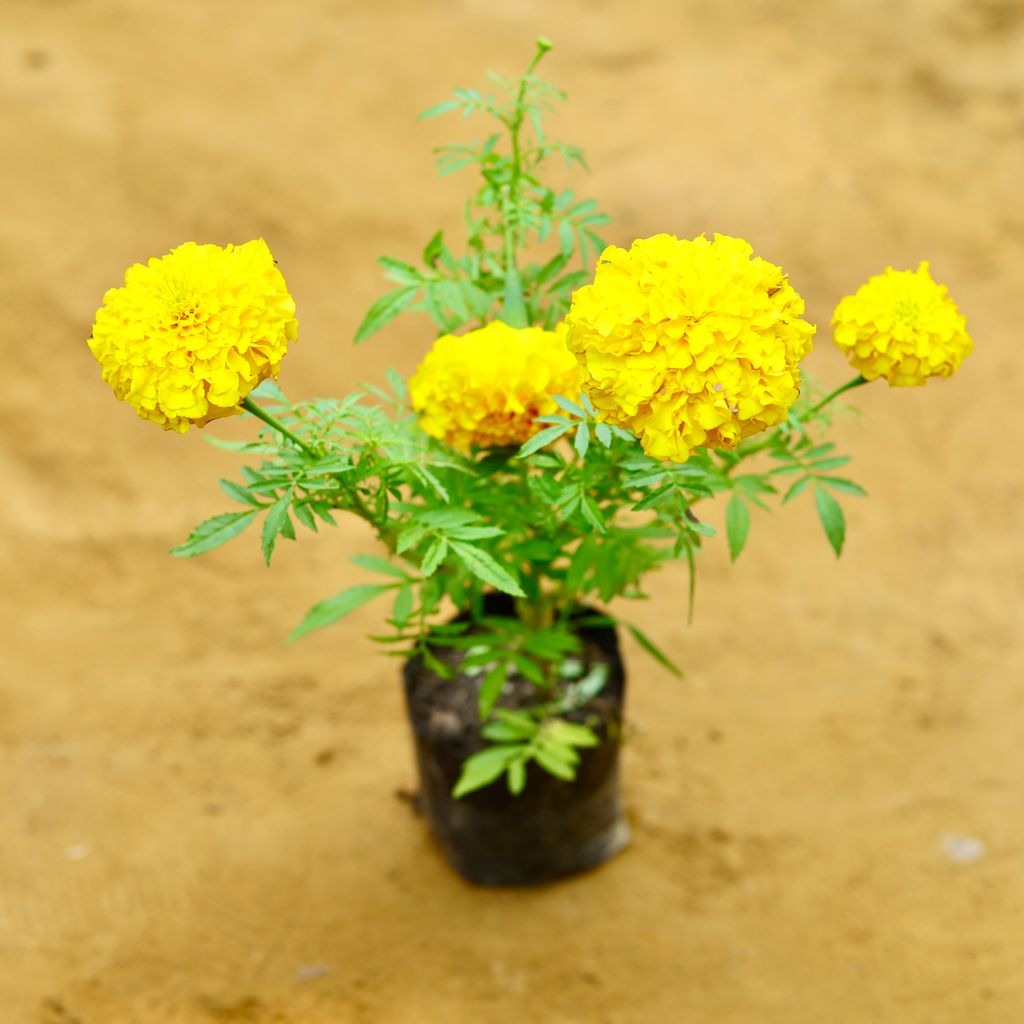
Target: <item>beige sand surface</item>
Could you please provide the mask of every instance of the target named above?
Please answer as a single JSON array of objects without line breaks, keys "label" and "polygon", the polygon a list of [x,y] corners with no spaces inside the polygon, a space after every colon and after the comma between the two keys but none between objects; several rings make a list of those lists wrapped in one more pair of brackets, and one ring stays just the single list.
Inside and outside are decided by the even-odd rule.
[{"label": "beige sand surface", "polygon": [[[551,3],[505,0],[426,3],[0,0],[0,326],[3,360],[0,538],[0,1024],[347,1024],[640,1024],[682,1021],[698,1024],[1016,1024],[1024,1019],[1024,552],[1021,536],[1024,9],[1018,0]],[[843,561],[830,557],[809,506],[756,518],[749,552],[732,568],[717,547],[704,559],[696,625],[684,626],[685,573],[654,579],[645,624],[688,671],[678,683],[629,647],[635,736],[625,767],[636,844],[618,861],[584,878],[531,892],[476,891],[452,876],[396,791],[414,782],[395,669],[363,636],[380,621],[373,608],[292,648],[281,641],[309,604],[356,578],[346,559],[369,542],[358,524],[284,548],[268,574],[251,539],[185,563],[165,555],[195,522],[225,507],[215,479],[237,472],[234,456],[140,422],[103,387],[85,344],[94,309],[128,264],[191,238],[222,242],[266,236],[299,302],[303,333],[282,378],[294,396],[340,392],[392,365],[410,371],[430,340],[428,325],[409,320],[357,351],[349,339],[379,284],[374,255],[413,256],[439,222],[457,230],[462,181],[432,182],[430,147],[463,127],[413,115],[490,67],[515,72],[542,31],[559,44],[546,68],[573,96],[562,132],[585,147],[596,172],[581,186],[611,209],[617,242],[658,231],[739,233],[788,271],[818,322],[868,274],[928,258],[967,314],[978,348],[956,379],[906,393],[875,386],[857,394],[866,413],[838,430],[872,499],[846,502],[852,529]],[[824,330],[810,367],[831,384],[848,373]],[[980,840],[977,860],[955,864],[944,847],[953,836]]]}]

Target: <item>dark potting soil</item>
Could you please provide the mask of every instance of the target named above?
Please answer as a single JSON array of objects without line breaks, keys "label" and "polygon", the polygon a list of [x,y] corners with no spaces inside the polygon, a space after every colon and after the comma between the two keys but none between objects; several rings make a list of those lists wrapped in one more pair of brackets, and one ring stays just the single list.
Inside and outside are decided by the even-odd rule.
[{"label": "dark potting soil", "polygon": [[[582,749],[575,780],[569,782],[555,778],[532,762],[528,767],[526,787],[518,797],[508,792],[504,778],[457,800],[450,796],[466,757],[489,744],[481,737],[477,695],[483,674],[471,676],[457,670],[463,651],[447,647],[434,648],[436,657],[453,668],[453,678],[444,679],[415,657],[405,664],[404,681],[420,777],[420,805],[448,861],[466,879],[484,885],[519,885],[541,882],[581,871],[614,856],[628,841],[628,828],[622,815],[619,794],[619,761],[625,678],[614,627],[586,625],[578,627],[584,675],[597,665],[606,664],[609,673],[600,693],[565,717],[591,726],[602,740],[598,747]],[[538,687],[512,672],[496,706],[515,710],[537,704]],[[490,616],[511,613],[511,604],[501,600],[502,595],[489,595],[486,610]],[[582,609],[578,617],[594,614],[592,609]]]}]

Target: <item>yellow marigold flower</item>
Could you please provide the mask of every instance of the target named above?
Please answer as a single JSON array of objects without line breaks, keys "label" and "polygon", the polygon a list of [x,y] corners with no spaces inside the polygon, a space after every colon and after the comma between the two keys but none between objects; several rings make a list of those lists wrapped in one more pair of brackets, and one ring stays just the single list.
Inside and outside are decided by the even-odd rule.
[{"label": "yellow marigold flower", "polygon": [[852,365],[869,381],[882,376],[893,386],[923,386],[930,376],[948,377],[953,374],[974,346],[965,328],[965,320],[947,294],[947,289],[931,279],[928,262],[922,262],[917,271],[895,271],[890,267],[882,274],[874,276],[853,295],[841,299],[832,319],[836,343]]},{"label": "yellow marigold flower", "polygon": [[239,246],[184,243],[166,255],[127,269],[124,287],[109,289],[97,314],[89,345],[102,370],[103,377],[118,398],[134,406],[139,416],[179,432],[240,411],[239,404],[261,381],[276,374],[289,342],[296,338],[295,304],[263,238]]},{"label": "yellow marigold flower", "polygon": [[781,268],[755,256],[745,240],[719,235],[686,240],[663,234],[635,241],[628,251],[611,245],[602,254],[593,284],[575,291],[568,317],[568,343],[584,370],[584,389],[605,421],[633,430],[650,456],[684,462],[698,446],[730,448],[748,436],[781,422],[800,391],[799,361],[810,351],[814,326],[800,318],[805,306]]},{"label": "yellow marigold flower", "polygon": [[439,337],[409,382],[412,407],[421,414],[420,423],[426,433],[466,452],[473,446],[484,448],[520,445],[544,427],[535,418],[558,411],[552,394],[575,398],[580,392],[581,372],[564,341],[564,331],[553,332],[534,327],[514,329],[499,320],[460,336],[450,335]]}]

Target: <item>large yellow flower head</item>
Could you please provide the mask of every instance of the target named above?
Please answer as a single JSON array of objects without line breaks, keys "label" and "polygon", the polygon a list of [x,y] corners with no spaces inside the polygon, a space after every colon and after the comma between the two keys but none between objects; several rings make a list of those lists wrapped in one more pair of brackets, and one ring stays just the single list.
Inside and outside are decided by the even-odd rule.
[{"label": "large yellow flower head", "polygon": [[931,376],[947,377],[953,374],[974,346],[965,328],[965,320],[947,294],[947,289],[933,281],[926,262],[922,262],[917,271],[895,271],[890,267],[882,274],[874,276],[853,295],[842,298],[832,319],[835,341],[853,367],[869,380],[884,376],[891,386],[923,386]]},{"label": "large yellow flower head", "polygon": [[552,394],[575,398],[580,392],[581,373],[564,340],[564,331],[552,332],[533,327],[514,329],[499,320],[460,336],[450,335],[439,337],[409,382],[410,397],[425,432],[461,450],[520,445],[544,427],[535,418],[558,411]]},{"label": "large yellow flower head", "polygon": [[127,269],[124,287],[109,289],[97,314],[89,345],[116,397],[134,406],[139,416],[181,433],[239,411],[239,403],[262,381],[276,374],[289,342],[296,338],[295,304],[263,238],[239,246],[185,243],[166,255]]},{"label": "large yellow flower head", "polygon": [[805,306],[781,268],[753,255],[747,241],[722,235],[685,240],[663,234],[634,242],[629,251],[610,245],[602,254],[593,284],[575,291],[568,317],[568,344],[585,370],[584,389],[604,420],[635,432],[648,455],[683,463],[697,446],[731,448],[744,438],[781,422],[800,391],[799,361],[810,351],[814,326],[800,318]]}]

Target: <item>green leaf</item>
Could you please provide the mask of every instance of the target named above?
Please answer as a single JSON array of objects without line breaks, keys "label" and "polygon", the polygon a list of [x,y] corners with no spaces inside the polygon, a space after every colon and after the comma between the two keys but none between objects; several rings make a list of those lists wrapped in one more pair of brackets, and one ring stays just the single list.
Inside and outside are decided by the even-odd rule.
[{"label": "green leaf", "polygon": [[480,548],[460,541],[452,541],[451,546],[467,569],[477,578],[508,594],[519,597],[526,596],[516,579],[489,554]]},{"label": "green leaf", "polygon": [[451,795],[457,799],[486,786],[498,779],[512,762],[520,759],[523,749],[523,744],[505,744],[486,748],[470,756],[463,764],[461,773]]},{"label": "green leaf", "polygon": [[537,748],[533,755],[538,764],[552,775],[565,781],[571,781],[575,779],[576,772],[574,766],[558,756],[557,751],[548,746]]},{"label": "green leaf", "polygon": [[424,526],[419,524],[413,524],[402,531],[399,535],[396,544],[396,553],[400,554],[413,547],[422,539],[425,534],[426,530]]},{"label": "green leaf", "polygon": [[305,526],[314,532],[318,532],[318,528],[315,517],[308,504],[304,503],[294,504],[292,510],[296,518]]},{"label": "green leaf", "polygon": [[259,510],[255,509],[249,511],[223,514],[211,518],[198,525],[183,543],[171,549],[170,553],[176,557],[192,557],[206,552],[223,544],[237,536],[252,522]]},{"label": "green leaf", "polygon": [[543,671],[536,662],[525,656],[519,653],[513,653],[512,659],[520,674],[525,678],[536,685],[543,687],[546,682],[545,676]]},{"label": "green leaf", "polygon": [[347,589],[314,605],[299,624],[288,637],[288,642],[292,642],[311,631],[322,628],[337,621],[381,594],[393,588],[394,584],[362,584]]},{"label": "green leaf", "polygon": [[431,238],[423,250],[422,257],[424,264],[432,268],[436,265],[437,261],[441,255],[443,248],[443,230],[438,230]]},{"label": "green leaf", "polygon": [[608,425],[604,422],[596,423],[595,430],[595,434],[600,443],[605,447],[610,447],[612,440],[612,434]]},{"label": "green leaf", "polygon": [[545,733],[555,742],[563,746],[590,748],[598,746],[600,741],[595,732],[587,726],[562,719],[553,719],[545,724]]},{"label": "green leaf", "polygon": [[782,505],[801,494],[812,482],[813,478],[809,476],[805,476],[795,481],[787,490],[782,500]]},{"label": "green leaf", "polygon": [[659,648],[655,645],[653,641],[636,626],[628,623],[621,623],[642,648],[660,664],[678,678],[682,678],[683,673],[673,661]]},{"label": "green leaf", "polygon": [[384,557],[370,554],[362,554],[351,557],[350,561],[354,564],[366,569],[396,578],[404,581],[411,579],[410,574]]},{"label": "green leaf", "polygon": [[462,105],[459,100],[447,100],[439,103],[430,107],[423,111],[418,115],[417,120],[424,120],[436,117],[452,111],[460,109]]},{"label": "green leaf", "polygon": [[852,461],[852,456],[841,456],[822,459],[811,463],[816,473],[821,473],[840,468],[846,465]]},{"label": "green leaf", "polygon": [[867,496],[866,490],[860,485],[848,479],[829,476],[819,477],[819,482],[824,485],[833,490],[857,496]]},{"label": "green leaf", "polygon": [[511,762],[507,769],[507,784],[509,791],[513,796],[517,796],[521,794],[525,787],[526,779],[526,768],[525,763],[522,759]]},{"label": "green leaf", "polygon": [[407,623],[412,611],[414,599],[413,589],[410,584],[400,588],[397,593],[393,607],[392,618],[400,630]]},{"label": "green leaf", "polygon": [[570,258],[570,254],[559,252],[540,269],[534,277],[534,284],[539,285],[545,283],[555,277],[564,267]]},{"label": "green leaf", "polygon": [[[478,708],[481,721],[485,721],[490,715],[499,696],[505,684],[507,676],[507,662],[502,661],[488,672],[481,683],[478,696]],[[499,739],[500,737],[487,735],[488,739]],[[503,738],[519,738],[513,736]],[[501,723],[495,723],[499,728]]]},{"label": "green leaf", "polygon": [[580,458],[584,458],[589,447],[589,430],[586,423],[580,423],[577,427],[574,440],[574,446]]},{"label": "green leaf", "polygon": [[283,492],[270,508],[264,521],[262,533],[262,550],[265,561],[269,567],[278,535],[282,532],[288,519],[288,511],[293,498],[293,490],[290,488]]},{"label": "green leaf", "polygon": [[390,367],[385,370],[385,376],[397,399],[404,401],[408,394],[408,388],[405,380],[397,371]]},{"label": "green leaf", "polygon": [[589,495],[584,494],[581,499],[580,508],[583,516],[592,527],[600,533],[605,533],[607,528],[604,518],[598,505]]},{"label": "green leaf", "polygon": [[537,734],[539,726],[536,720],[527,712],[522,710],[498,709],[495,714],[499,722],[488,724],[487,729],[498,725],[507,730],[518,739],[530,740]]},{"label": "green leaf", "polygon": [[745,545],[750,525],[750,516],[748,506],[738,492],[733,494],[726,509],[726,529],[731,559],[735,561],[743,549]]},{"label": "green leaf", "polygon": [[391,280],[403,285],[418,285],[422,279],[420,271],[410,264],[403,261],[386,256],[379,256],[376,261],[385,269],[385,275]]},{"label": "green leaf", "polygon": [[569,426],[552,426],[535,435],[521,447],[516,457],[522,458],[540,450],[564,435],[568,430]]},{"label": "green leaf", "polygon": [[575,239],[573,229],[571,225],[568,221],[562,221],[559,225],[559,236],[561,251],[570,257],[575,247]]},{"label": "green leaf", "polygon": [[414,286],[390,292],[379,298],[370,308],[356,333],[354,341],[357,345],[379,330],[396,317],[405,307],[409,305],[418,291],[418,287]]},{"label": "green leaf", "polygon": [[587,412],[580,406],[574,402],[560,395],[553,395],[552,397],[559,406],[573,417],[579,419],[587,419]]},{"label": "green leaf", "polygon": [[253,507],[260,507],[261,504],[255,496],[245,488],[238,484],[226,479],[220,479],[219,486],[226,495],[243,504]]},{"label": "green leaf", "polygon": [[443,561],[448,551],[448,541],[443,537],[438,537],[433,541],[425,554],[420,567],[423,577],[430,577],[437,569]]},{"label": "green leaf", "polygon": [[840,506],[834,497],[823,487],[815,483],[815,496],[818,515],[830,544],[838,558],[841,554],[845,537],[845,518]]},{"label": "green leaf", "polygon": [[463,526],[451,530],[450,533],[451,538],[457,540],[471,540],[488,539],[504,535],[505,530],[496,526]]}]

